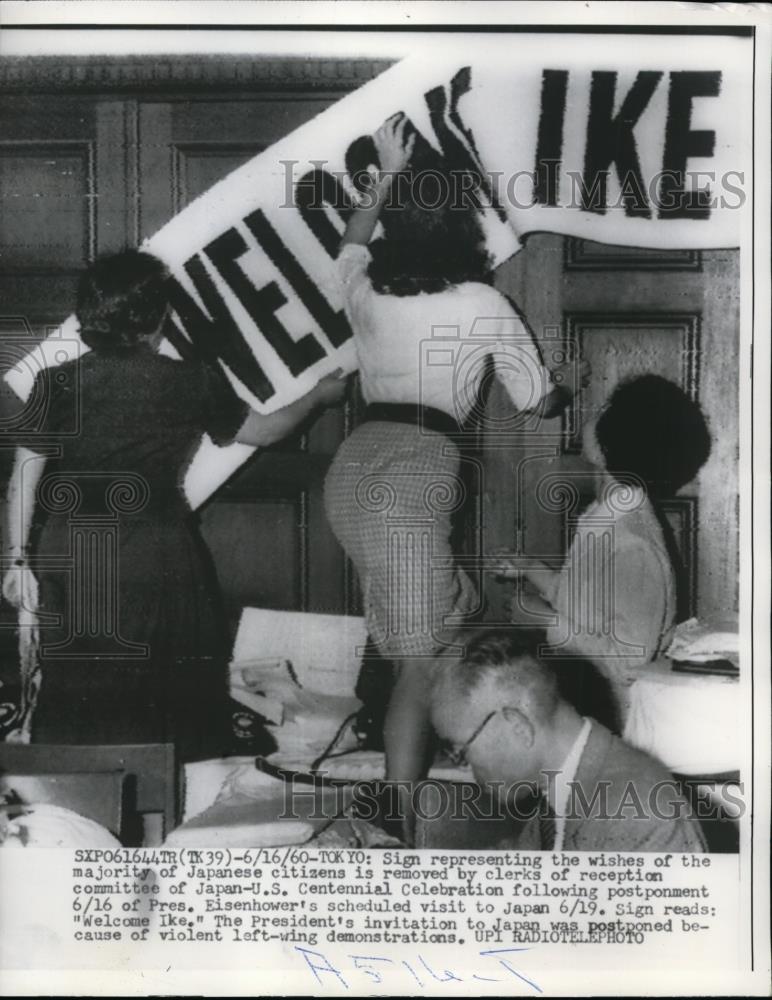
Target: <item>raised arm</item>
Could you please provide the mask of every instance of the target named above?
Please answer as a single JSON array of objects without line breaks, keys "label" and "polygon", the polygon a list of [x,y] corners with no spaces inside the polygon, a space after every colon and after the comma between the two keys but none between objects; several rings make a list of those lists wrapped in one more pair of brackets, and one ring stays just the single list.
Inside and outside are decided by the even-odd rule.
[{"label": "raised arm", "polygon": [[411,155],[415,139],[415,133],[404,143],[404,131],[408,120],[401,113],[387,120],[376,132],[373,137],[380,163],[380,169],[372,185],[352,212],[341,242],[341,247],[351,244],[365,245],[369,243],[390,190],[394,175],[405,169]]}]

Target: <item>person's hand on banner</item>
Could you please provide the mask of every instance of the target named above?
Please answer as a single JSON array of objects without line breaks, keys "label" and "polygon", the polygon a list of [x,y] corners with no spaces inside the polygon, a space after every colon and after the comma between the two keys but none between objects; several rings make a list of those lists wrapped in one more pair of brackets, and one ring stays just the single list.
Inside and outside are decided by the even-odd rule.
[{"label": "person's hand on banner", "polygon": [[332,407],[341,402],[345,395],[348,385],[348,378],[343,369],[339,368],[320,380],[312,391],[316,393],[318,404],[324,407]]},{"label": "person's hand on banner", "polygon": [[374,134],[373,139],[379,159],[382,174],[390,176],[405,169],[411,157],[417,133],[413,132],[405,143],[404,134],[409,119],[401,112],[388,119]]},{"label": "person's hand on banner", "polygon": [[318,409],[336,405],[342,400],[348,384],[343,369],[339,368],[323,378],[303,396],[286,406],[267,414],[250,411],[236,437],[236,441],[254,447],[264,447],[275,443],[291,433]]},{"label": "person's hand on banner", "polygon": [[410,160],[416,136],[415,131],[405,143],[404,134],[408,121],[407,117],[401,112],[388,119],[374,134],[373,141],[379,163],[379,170],[372,164],[367,171],[371,179],[371,189],[363,195],[349,219],[341,243],[341,247],[352,244],[367,246],[372,236],[396,174],[404,170]]}]

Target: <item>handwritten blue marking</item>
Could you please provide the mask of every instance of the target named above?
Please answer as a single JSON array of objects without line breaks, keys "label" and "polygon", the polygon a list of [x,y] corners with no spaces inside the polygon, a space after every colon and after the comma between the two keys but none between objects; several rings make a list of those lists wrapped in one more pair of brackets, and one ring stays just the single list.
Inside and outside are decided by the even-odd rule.
[{"label": "handwritten blue marking", "polygon": [[[334,967],[323,953],[308,949],[295,945],[295,950],[300,952],[303,956],[309,968],[313,973],[318,983],[323,983],[318,972],[329,972],[335,975],[343,986],[348,990],[349,986],[339,970]],[[322,960],[325,964],[316,966],[309,956],[313,956]]]},{"label": "handwritten blue marking", "polygon": [[[537,984],[520,973],[503,958],[498,958],[499,962],[509,971],[541,994],[543,991]],[[509,948],[507,949],[493,949],[482,951],[478,954],[482,956],[492,955],[491,956],[517,952],[521,952],[531,950],[528,948]]]},{"label": "handwritten blue marking", "polygon": [[[383,969],[374,968],[374,963],[401,964],[409,972],[420,988],[424,989],[426,985],[419,977],[409,962],[405,960],[396,960],[383,956],[350,954],[346,957],[352,960],[354,971],[364,973],[374,985],[381,985],[384,981]],[[313,974],[316,981],[320,985],[324,983],[323,974],[332,974],[347,991],[350,987],[340,969],[333,965],[324,953],[294,944],[294,949],[302,955],[308,968]],[[491,957],[496,959],[502,968],[540,994],[544,991],[532,980],[520,972],[503,956],[531,950],[527,947],[515,947],[511,948],[489,949],[478,952],[480,957]],[[439,974],[430,966],[423,956],[419,954],[417,960],[434,980],[441,983],[454,982],[464,982],[464,978],[445,968]],[[470,977],[478,981],[498,983],[505,980],[474,973]]]},{"label": "handwritten blue marking", "polygon": [[367,975],[377,984],[383,983],[383,977],[375,970],[369,969],[365,966],[361,966],[359,962],[385,962],[393,964],[393,960],[389,958],[378,956],[364,956],[350,955],[349,957],[353,959],[355,968],[363,972]]},{"label": "handwritten blue marking", "polygon": [[424,984],[420,978],[417,975],[411,966],[407,961],[403,960],[402,963],[411,974],[417,982],[421,988],[424,988]]},{"label": "handwritten blue marking", "polygon": [[424,967],[430,974],[433,978],[439,982],[447,982],[453,980],[462,982],[463,980],[447,969],[444,970],[446,977],[442,978],[435,973],[426,962],[424,958],[419,955],[419,960]]}]

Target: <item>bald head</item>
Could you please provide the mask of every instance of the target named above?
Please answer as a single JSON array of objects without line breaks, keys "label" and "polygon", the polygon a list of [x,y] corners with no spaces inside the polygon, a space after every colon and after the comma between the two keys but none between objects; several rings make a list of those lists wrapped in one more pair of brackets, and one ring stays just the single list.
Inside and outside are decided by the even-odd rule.
[{"label": "bald head", "polygon": [[434,719],[449,712],[462,713],[465,706],[480,706],[487,711],[506,705],[516,707],[541,724],[549,724],[560,703],[556,677],[550,666],[537,660],[531,651],[532,643],[530,636],[524,636],[523,631],[511,628],[480,629],[466,641],[464,653],[460,659],[438,670],[433,689],[432,708]]},{"label": "bald head", "polygon": [[479,784],[497,788],[499,798],[520,782],[538,782],[545,769],[560,766],[581,722],[574,709],[560,697],[555,675],[550,665],[540,662],[531,650],[533,645],[520,629],[509,628],[482,629],[466,641],[464,655],[455,662],[438,667],[432,693],[432,722],[440,738],[450,744],[456,757],[467,759]]}]

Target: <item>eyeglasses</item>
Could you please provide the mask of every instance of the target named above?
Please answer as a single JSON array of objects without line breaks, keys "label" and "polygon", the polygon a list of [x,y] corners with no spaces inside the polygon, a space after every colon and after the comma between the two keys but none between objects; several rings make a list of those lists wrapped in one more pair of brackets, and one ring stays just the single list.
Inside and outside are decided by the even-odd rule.
[{"label": "eyeglasses", "polygon": [[492,711],[486,715],[482,721],[469,738],[462,744],[458,746],[449,745],[446,749],[445,754],[448,760],[455,766],[463,766],[467,764],[466,755],[467,751],[470,746],[480,735],[491,719],[499,713],[503,709],[498,709]]}]

